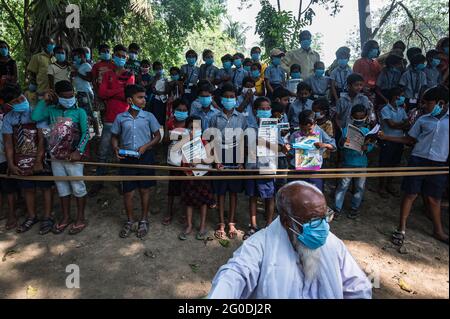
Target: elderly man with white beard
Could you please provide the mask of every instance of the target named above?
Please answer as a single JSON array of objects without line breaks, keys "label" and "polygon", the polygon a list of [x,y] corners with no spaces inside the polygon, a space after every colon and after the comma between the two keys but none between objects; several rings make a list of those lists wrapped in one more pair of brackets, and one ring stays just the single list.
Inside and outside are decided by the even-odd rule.
[{"label": "elderly man with white beard", "polygon": [[329,223],[332,219],[332,212],[328,208],[325,198],[321,191],[314,186],[305,182],[297,181],[284,186],[278,193],[276,199],[279,216],[271,225],[252,236],[237,250],[227,264],[221,267],[213,280],[211,290],[208,297],[212,299],[370,299],[372,295],[372,285],[349,252],[342,241],[329,231]]}]

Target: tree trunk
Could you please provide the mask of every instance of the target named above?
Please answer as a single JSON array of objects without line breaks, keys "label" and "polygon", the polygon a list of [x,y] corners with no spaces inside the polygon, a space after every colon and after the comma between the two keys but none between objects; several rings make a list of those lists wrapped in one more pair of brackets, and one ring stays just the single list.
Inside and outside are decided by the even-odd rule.
[{"label": "tree trunk", "polygon": [[371,14],[370,11],[370,0],[358,0],[359,14],[360,29],[360,33],[361,49],[362,49],[364,45],[368,40],[372,38]]},{"label": "tree trunk", "polygon": [[278,12],[281,12],[281,4],[280,1],[282,0],[277,0]]}]

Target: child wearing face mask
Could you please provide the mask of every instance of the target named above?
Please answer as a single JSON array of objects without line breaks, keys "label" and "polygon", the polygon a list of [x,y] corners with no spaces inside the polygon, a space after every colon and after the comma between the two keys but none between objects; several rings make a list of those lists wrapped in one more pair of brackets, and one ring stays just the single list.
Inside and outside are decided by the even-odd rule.
[{"label": "child wearing face mask", "polygon": [[251,67],[250,76],[255,80],[256,96],[265,96],[266,94],[266,90],[265,86],[264,77],[263,66],[259,63],[253,63]]},{"label": "child wearing face mask", "polygon": [[[150,113],[143,110],[145,106],[145,88],[137,85],[130,85],[125,88],[125,95],[130,108],[126,112],[119,114],[114,122],[111,130],[112,134],[111,143],[117,159],[123,164],[140,165],[150,165],[154,164],[154,147],[161,141],[160,126],[156,118]],[[134,224],[133,201],[135,190],[138,189],[141,199],[141,205],[142,211],[140,220],[138,224],[137,237],[142,238],[147,235],[149,226],[148,215],[150,208],[150,188],[156,185],[156,181],[127,181],[122,182],[122,187],[124,199],[124,204],[128,219],[125,223],[119,235],[122,239],[130,236]],[[120,169],[120,175],[127,176],[149,176],[154,175],[154,171],[150,169],[140,169],[124,167]]]},{"label": "child wearing face mask", "polygon": [[427,77],[424,71],[426,68],[426,57],[421,54],[417,54],[412,56],[410,60],[410,67],[403,74],[399,82],[400,86],[404,88],[406,100],[406,104],[409,110],[417,107],[419,101],[424,90],[427,86]]},{"label": "child wearing face mask", "polygon": [[[85,110],[77,106],[77,102],[72,84],[68,81],[60,81],[55,86],[56,96],[52,93],[45,94],[45,99],[39,102],[32,113],[32,120],[36,122],[41,122],[45,121],[49,124],[51,129],[48,142],[52,159],[51,165],[54,176],[83,176],[84,164],[80,163],[73,163],[80,161],[85,152],[89,137],[88,118]],[[54,225],[52,232],[58,234],[62,233],[71,224],[69,234],[78,234],[87,227],[87,223],[84,214],[87,193],[84,181],[55,181],[61,202],[63,214],[63,219]],[[76,220],[72,225],[70,219],[70,202],[72,195],[76,198],[77,206],[77,215]]]},{"label": "child wearing face mask", "polygon": [[242,88],[243,84],[243,79],[249,76],[250,76],[250,72],[244,69],[244,65],[243,65],[245,57],[242,53],[236,53],[233,57],[233,63],[235,67],[233,70],[232,83],[236,88],[236,89],[240,90]]},{"label": "child wearing face mask", "polygon": [[103,74],[114,69],[114,64],[112,61],[111,50],[108,44],[101,44],[98,48],[99,57],[99,61],[93,65],[91,73],[92,73],[92,82],[95,94],[97,97],[100,84],[102,80]]},{"label": "child wearing face mask", "polygon": [[206,49],[205,51],[204,49],[202,56],[204,62],[205,63],[200,66],[199,76],[199,80],[207,80],[211,82],[212,82],[216,79],[217,73],[219,69],[214,65],[214,54],[212,50]]},{"label": "child wearing face mask", "polygon": [[332,70],[330,74],[331,84],[332,102],[335,104],[339,98],[341,93],[347,92],[347,79],[349,75],[354,71],[348,65],[350,57],[350,49],[347,47],[341,47],[336,51],[336,55],[337,67]]},{"label": "child wearing face mask", "polygon": [[169,99],[175,100],[181,98],[184,94],[183,82],[181,80],[181,70],[177,67],[171,67],[169,72],[170,72],[169,91]]},{"label": "child wearing face mask", "polygon": [[[241,154],[237,151],[243,148],[243,143],[244,135],[236,136],[232,139],[226,133],[227,129],[241,129],[243,133],[247,128],[247,121],[245,117],[235,109],[237,105],[236,90],[232,84],[228,83],[222,87],[220,95],[220,104],[222,111],[210,120],[209,127],[218,129],[222,136],[222,144],[215,147],[216,169],[237,168],[242,168],[244,162]],[[228,192],[230,199],[230,203],[228,223],[228,238],[235,239],[238,234],[235,222],[235,216],[237,204],[237,194],[242,192],[243,188],[243,180],[218,180],[213,182],[214,191],[217,195],[219,200],[219,212],[220,222],[215,233],[216,238],[221,239],[226,239],[224,210],[225,208],[225,197]]]},{"label": "child wearing face mask", "polygon": [[331,85],[331,79],[327,76],[325,76],[325,64],[320,61],[314,64],[314,75],[306,79],[305,82],[311,86],[313,94],[314,99],[322,97],[326,97]]},{"label": "child wearing face mask", "polygon": [[386,58],[385,63],[386,66],[384,67],[377,80],[377,86],[376,91],[379,98],[377,102],[378,105],[383,105],[389,103],[388,92],[392,89],[398,87],[402,74],[403,58],[395,54],[391,54]]},{"label": "child wearing face mask", "polygon": [[273,94],[272,99],[273,102],[280,103],[283,107],[283,122],[289,123],[288,122],[288,115],[287,115],[289,111],[292,98],[291,96],[291,92],[286,89],[281,87],[281,88],[276,89]]},{"label": "child wearing face mask", "polygon": [[432,87],[436,86],[442,83],[443,79],[442,74],[440,71],[439,67],[441,63],[441,59],[439,57],[439,51],[438,51],[434,49],[429,51],[426,54],[427,66],[424,71],[426,75],[427,81],[427,87],[431,88]]},{"label": "child wearing face mask", "polygon": [[70,80],[71,67],[69,62],[67,60],[67,55],[65,50],[62,46],[58,46],[54,48],[55,58],[57,60],[48,66],[48,76],[49,86],[51,90],[54,90],[54,85],[58,82],[64,80]]},{"label": "child wearing face mask", "polygon": [[128,48],[128,59],[125,65],[125,68],[129,70],[137,77],[140,72],[141,63],[138,59],[140,51],[140,46],[136,43],[131,43]]},{"label": "child wearing face mask", "polygon": [[[43,167],[45,150],[44,147],[44,138],[39,126],[32,120],[30,104],[23,94],[20,88],[17,84],[10,83],[4,86],[0,93],[2,100],[12,108],[3,119],[2,133],[4,141],[4,147],[9,174],[21,176],[44,175],[51,175],[49,174],[43,174]],[[11,190],[7,190],[7,194],[14,195],[10,192],[19,189],[23,191],[27,210],[26,219],[17,229],[17,233],[23,233],[31,229],[33,225],[39,222],[37,215],[36,204],[36,188],[41,189],[44,197],[44,217],[41,222],[40,229],[40,234],[43,235],[51,231],[54,223],[51,214],[52,209],[51,204],[51,188],[54,182],[46,181],[35,181],[19,180],[15,183],[10,181],[7,183],[13,186]],[[7,228],[11,229],[17,226],[17,219],[14,210],[10,211],[7,223]]]},{"label": "child wearing face mask", "polygon": [[273,49],[270,54],[271,58],[271,63],[266,69],[264,73],[265,83],[266,84],[267,96],[271,97],[275,89],[279,87],[285,87],[287,75],[285,70],[281,66],[282,59],[285,55],[285,53],[278,49]]},{"label": "child wearing face mask", "polygon": [[299,82],[297,89],[297,99],[290,105],[288,113],[288,118],[291,128],[292,129],[296,129],[299,127],[299,123],[298,119],[301,112],[305,110],[311,110],[313,101],[310,99],[312,91],[311,87],[305,82]]},{"label": "child wearing face mask", "polygon": [[301,66],[298,64],[293,64],[290,68],[290,79],[286,82],[286,86],[287,90],[291,93],[292,100],[290,101],[293,103],[297,94],[297,88],[298,84],[302,81],[301,72]]},{"label": "child wearing face mask", "polygon": [[203,132],[208,129],[210,120],[217,114],[221,112],[213,99],[214,87],[208,80],[204,80],[199,82],[198,87],[198,93],[197,91],[198,98],[192,104],[190,112],[190,115],[201,119],[201,124]]},{"label": "child wearing face mask", "polygon": [[225,83],[227,82],[231,82],[234,73],[233,66],[233,58],[234,57],[229,54],[225,54],[221,59],[222,65],[223,67],[218,71],[216,77],[215,82],[214,84],[218,86],[218,92],[217,90],[218,95],[220,94],[220,90]]},{"label": "child wearing face mask", "polygon": [[94,94],[91,83],[92,79],[92,75],[91,73],[92,69],[91,65],[87,62],[86,57],[86,52],[84,48],[78,48],[72,51],[73,56],[74,68],[72,72],[74,86],[77,93],[78,106],[84,109],[89,117],[92,118],[93,114],[92,109]]},{"label": "child wearing face mask", "polygon": [[[278,154],[278,169],[289,169],[289,164],[286,155],[290,150],[290,142],[289,144],[290,131],[289,129],[281,128],[280,127],[279,132],[280,150]],[[288,123],[287,115],[285,111],[285,106],[280,102],[272,102],[272,113],[274,118],[278,119],[279,125]],[[287,184],[287,179],[275,179],[276,192],[277,191]],[[278,175],[284,175],[284,172],[279,172]]]},{"label": "child wearing face mask", "polygon": [[166,105],[168,98],[168,84],[163,67],[162,63],[156,60],[153,64],[153,71],[154,75],[151,82],[150,87],[153,94],[150,103],[150,109],[153,114],[157,119],[161,126],[165,126],[166,116]]},{"label": "child wearing face mask", "polygon": [[[351,208],[347,215],[348,218],[355,219],[359,216],[359,211],[364,195],[366,179],[365,177],[358,177],[354,178],[348,177],[339,180],[335,195],[335,218],[343,214],[343,210],[345,195],[353,179],[354,181],[355,189],[352,195]],[[368,161],[367,154],[373,150],[373,142],[368,140],[367,139],[362,149],[362,153],[343,147],[347,136],[347,128],[344,128],[342,132],[342,136],[339,142],[339,147],[341,148],[343,158],[342,167],[347,168],[363,168],[368,166]],[[365,106],[361,104],[353,106],[351,113],[351,124],[359,128],[360,131],[365,135],[370,131],[368,127],[368,112]]]},{"label": "child wearing face mask", "polygon": [[378,43],[374,40],[369,40],[364,44],[363,49],[361,54],[361,58],[356,61],[353,67],[353,72],[356,73],[361,74],[364,79],[364,86],[363,91],[365,95],[371,96],[373,95],[376,84],[377,79],[382,69],[382,67],[377,59],[380,54],[380,48]]},{"label": "child wearing face mask", "polygon": [[[326,98],[319,98],[313,102],[312,106],[312,110],[315,114],[317,124],[328,136],[333,137],[334,135],[334,131],[333,124],[329,117],[330,103]],[[328,149],[322,155],[324,162],[324,166],[328,168],[328,160],[330,159],[331,153]]]},{"label": "child wearing face mask", "polygon": [[250,77],[246,77],[243,81],[243,87],[241,93],[238,97],[237,102],[238,104],[237,111],[243,114],[246,117],[248,125],[257,123],[256,118],[253,111],[253,104],[257,97],[255,95],[256,91],[254,79]]},{"label": "child wearing face mask", "polygon": [[181,68],[181,79],[183,82],[184,89],[184,93],[183,98],[187,100],[189,104],[193,102],[196,98],[195,94],[196,90],[195,86],[196,86],[199,79],[200,72],[200,68],[196,65],[198,60],[198,55],[196,51],[192,50],[188,50],[185,55],[187,64],[183,65]]},{"label": "child wearing face mask", "polygon": [[[187,136],[186,127],[186,119],[189,117],[188,108],[185,102],[180,99],[174,101],[173,106],[174,111],[171,117],[168,121],[165,130],[164,139],[166,143],[169,143],[167,160],[169,166],[176,166],[180,167],[182,164],[182,156],[181,149],[176,149],[176,145],[185,137]],[[181,181],[169,181],[168,190],[168,214],[163,220],[162,224],[166,226],[170,225],[173,219],[174,214],[173,213],[174,201],[175,197],[180,197],[182,192],[182,185]],[[170,176],[184,176],[183,171],[170,171]]]}]

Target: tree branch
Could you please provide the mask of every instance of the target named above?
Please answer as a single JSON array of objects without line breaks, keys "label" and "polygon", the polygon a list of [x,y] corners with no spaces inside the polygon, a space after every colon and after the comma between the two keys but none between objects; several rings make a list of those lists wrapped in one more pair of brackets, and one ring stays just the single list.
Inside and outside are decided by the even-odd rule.
[{"label": "tree branch", "polygon": [[381,28],[399,4],[400,3],[395,0],[392,0],[391,4],[389,9],[381,19],[379,24],[377,28],[372,32],[372,38],[374,38],[377,34]]},{"label": "tree branch", "polygon": [[20,34],[25,44],[26,42],[26,36],[22,27],[19,22],[16,18],[13,11],[12,10],[8,5],[5,0],[1,0],[1,3],[5,10],[8,14],[11,19],[18,29],[18,30]]}]

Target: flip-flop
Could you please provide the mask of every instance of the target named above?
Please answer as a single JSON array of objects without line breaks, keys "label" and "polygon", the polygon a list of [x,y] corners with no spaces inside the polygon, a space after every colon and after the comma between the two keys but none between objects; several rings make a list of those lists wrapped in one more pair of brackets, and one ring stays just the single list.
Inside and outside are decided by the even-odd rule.
[{"label": "flip-flop", "polygon": [[169,217],[165,217],[162,222],[162,225],[167,226],[168,226],[172,223],[173,219],[174,218]]},{"label": "flip-flop", "polygon": [[182,241],[186,241],[188,239],[188,235],[190,235],[190,233],[187,233],[183,232],[179,234],[178,239]]},{"label": "flip-flop", "polygon": [[445,244],[449,245],[449,238],[446,239],[446,240],[439,238],[438,238],[434,236],[432,237],[439,241]]},{"label": "flip-flop", "polygon": [[84,220],[82,224],[77,226],[76,223],[72,224],[71,229],[70,227],[69,233],[70,235],[74,235],[78,234],[82,231],[87,227],[87,224]]},{"label": "flip-flop", "polygon": [[205,232],[198,232],[196,236],[196,240],[203,241],[205,241],[207,237],[206,235],[208,234],[208,231],[203,231]]},{"label": "flip-flop", "polygon": [[64,224],[60,224],[60,223],[55,224],[52,230],[52,233],[55,234],[62,234],[71,223],[71,221],[68,222]]}]

